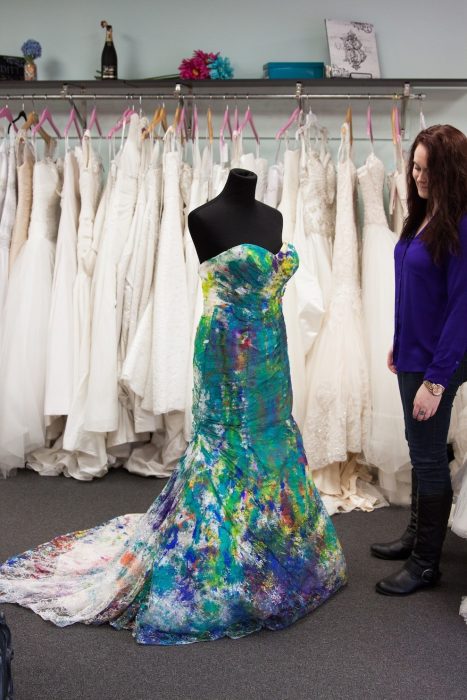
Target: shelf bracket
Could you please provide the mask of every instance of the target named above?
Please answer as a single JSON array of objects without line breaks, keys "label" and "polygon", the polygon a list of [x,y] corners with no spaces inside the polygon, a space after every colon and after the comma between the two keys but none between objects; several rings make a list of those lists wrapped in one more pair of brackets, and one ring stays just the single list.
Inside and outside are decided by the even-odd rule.
[{"label": "shelf bracket", "polygon": [[[76,104],[74,97],[68,93],[68,84],[64,83],[61,90],[61,94],[63,95],[64,99],[68,100],[71,105],[75,110],[78,120],[84,132],[86,128],[87,119],[83,117],[80,110]],[[86,115],[86,101],[84,98],[84,112]]]},{"label": "shelf bracket", "polygon": [[410,82],[404,82],[402,97],[401,100],[401,120],[400,124],[401,138],[403,140],[405,136],[406,127],[407,111],[407,107],[411,92],[410,91],[411,87]]}]

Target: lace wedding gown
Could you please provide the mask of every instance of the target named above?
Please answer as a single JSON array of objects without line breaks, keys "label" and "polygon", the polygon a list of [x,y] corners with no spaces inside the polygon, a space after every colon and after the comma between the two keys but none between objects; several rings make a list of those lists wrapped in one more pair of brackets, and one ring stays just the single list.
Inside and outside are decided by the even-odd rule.
[{"label": "lace wedding gown", "polygon": [[325,313],[321,330],[311,352],[306,417],[303,434],[306,453],[321,492],[326,494],[324,500],[331,513],[337,509],[350,510],[356,507],[371,510],[379,500],[379,494],[361,480],[355,458],[361,451],[368,431],[370,414],[370,403],[368,365],[364,342],[361,293],[360,288],[357,231],[355,217],[355,195],[356,169],[350,157],[350,137],[348,125],[344,123],[338,163],[336,225],[332,263],[332,283],[329,303]]},{"label": "lace wedding gown", "polygon": [[[332,251],[335,226],[335,207],[336,181],[335,169],[330,154],[323,145],[319,152],[314,150],[309,143],[302,157],[300,171],[303,229],[306,241],[306,257],[309,267],[315,271],[321,291],[324,309],[328,306],[332,282]],[[302,254],[299,259],[302,263]]]},{"label": "lace wedding gown", "polygon": [[292,401],[286,339],[281,303],[284,286],[299,265],[294,247],[285,243],[277,254],[245,242],[201,264],[200,272],[203,282],[204,309],[197,333],[195,355],[195,421],[193,439],[165,488],[144,515],[124,515],[89,530],[64,535],[23,554],[11,558],[0,567],[0,602],[17,602],[61,626],[82,622],[131,629],[140,644],[180,644],[226,637],[238,638],[264,627],[274,630],[286,627],[327,600],[346,582],[345,562],[336,533],[312,481],[299,432],[291,414]]},{"label": "lace wedding gown", "polygon": [[362,313],[354,203],[356,174],[355,167],[350,158],[350,144],[347,125],[345,123],[339,157],[338,170],[336,229],[332,269],[332,288],[330,302],[324,318],[322,329],[313,347],[311,381],[304,434],[305,446],[312,468],[320,468],[337,461],[346,461],[348,452],[359,453],[362,448],[362,440],[367,431],[370,405],[367,360],[363,343]]},{"label": "lace wedding gown", "polygon": [[[406,492],[410,485],[410,461],[406,439],[402,407],[396,376],[389,371],[386,364],[387,354],[392,344],[394,329],[394,248],[397,238],[388,226],[384,209],[383,194],[385,171],[383,162],[371,153],[364,164],[357,172],[364,205],[364,217],[362,263],[362,289],[364,329],[369,368],[371,408],[369,429],[364,442],[364,455],[369,463],[378,467],[380,474],[379,482],[385,493],[392,502],[406,502],[411,493]],[[408,472],[403,484],[393,475],[400,470]]]}]

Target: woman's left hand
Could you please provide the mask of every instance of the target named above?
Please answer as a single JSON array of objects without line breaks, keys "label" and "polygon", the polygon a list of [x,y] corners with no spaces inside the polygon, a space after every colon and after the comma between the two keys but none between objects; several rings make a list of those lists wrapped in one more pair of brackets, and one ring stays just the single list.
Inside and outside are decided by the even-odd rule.
[{"label": "woman's left hand", "polygon": [[423,383],[418,390],[414,400],[413,413],[413,419],[420,421],[427,420],[435,415],[441,400],[441,396],[433,396]]}]

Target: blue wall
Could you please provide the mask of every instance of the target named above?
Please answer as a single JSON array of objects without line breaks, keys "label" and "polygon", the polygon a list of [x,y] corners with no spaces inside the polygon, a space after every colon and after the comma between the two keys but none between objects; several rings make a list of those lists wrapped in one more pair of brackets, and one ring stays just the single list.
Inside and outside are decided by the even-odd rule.
[{"label": "blue wall", "polygon": [[261,77],[261,66],[268,60],[329,60],[324,23],[325,18],[373,22],[376,29],[382,77],[467,77],[467,53],[466,49],[467,6],[464,0],[446,0],[437,4],[412,2],[405,0],[353,0],[352,4],[341,0],[321,2],[306,0],[279,1],[275,0],[195,0],[172,0],[168,2],[93,0],[46,0],[39,3],[31,0],[3,0],[1,10],[0,53],[17,55],[24,40],[31,37],[41,41],[44,54],[38,63],[41,79],[92,79],[99,62],[105,34],[100,27],[100,20],[105,19],[113,24],[121,78],[141,78],[176,72],[180,60],[198,48],[221,52],[232,59],[238,77]]},{"label": "blue wall", "polygon": [[[382,78],[467,78],[467,53],[466,49],[467,5],[464,0],[446,0],[435,7],[405,0],[353,0],[351,7],[342,0],[327,0],[319,3],[308,0],[293,0],[287,3],[276,0],[215,0],[153,2],[138,0],[117,3],[113,0],[71,2],[67,0],[49,0],[39,3],[26,0],[3,1],[1,9],[0,53],[19,55],[21,43],[28,38],[40,40],[44,54],[38,61],[39,79],[92,79],[99,66],[105,36],[99,20],[104,19],[112,23],[119,62],[119,77],[128,79],[148,77],[176,72],[181,59],[190,55],[195,48],[218,51],[231,58],[237,78],[261,78],[263,62],[293,60],[329,61],[324,18],[369,21],[375,25]],[[429,92],[424,108],[427,123],[450,122],[467,132],[467,102],[465,90]],[[265,156],[274,157],[273,136],[294,105],[261,103],[254,106],[258,125],[264,140]],[[375,137],[380,143],[380,154],[390,167],[393,158],[390,137],[389,104],[375,104]],[[346,104],[320,101],[312,107],[328,127],[335,148],[339,137],[339,125],[345,113]],[[354,103],[357,162],[369,151],[364,141],[366,103]],[[418,105],[412,102],[409,112],[407,141],[418,131]],[[104,116],[111,123],[120,106],[101,105]],[[63,126],[65,105],[57,105],[58,120]],[[215,128],[218,129],[221,114],[216,112]],[[151,114],[154,105],[144,105]]]}]

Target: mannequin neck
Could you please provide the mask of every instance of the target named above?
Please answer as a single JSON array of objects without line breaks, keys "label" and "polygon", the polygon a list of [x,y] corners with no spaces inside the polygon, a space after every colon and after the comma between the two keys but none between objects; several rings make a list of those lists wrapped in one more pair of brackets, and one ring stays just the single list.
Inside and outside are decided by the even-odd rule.
[{"label": "mannequin neck", "polygon": [[224,188],[220,196],[228,200],[245,205],[255,202],[255,193],[257,181],[257,175],[250,171],[238,168],[235,168],[230,171]]}]

